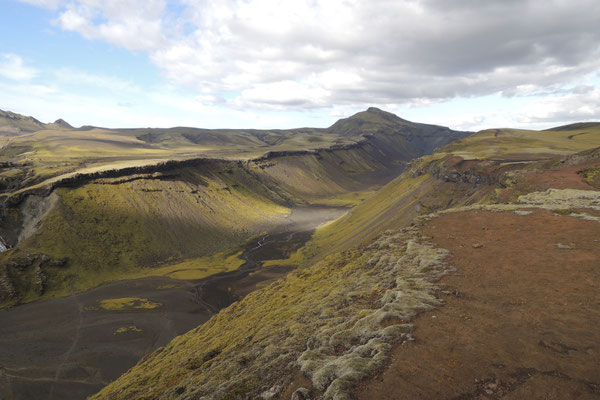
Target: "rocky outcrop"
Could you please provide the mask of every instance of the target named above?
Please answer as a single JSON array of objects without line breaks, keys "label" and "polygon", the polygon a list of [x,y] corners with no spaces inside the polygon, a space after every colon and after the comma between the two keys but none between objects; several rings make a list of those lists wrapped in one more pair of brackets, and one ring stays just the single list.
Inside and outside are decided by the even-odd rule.
[{"label": "rocky outcrop", "polygon": [[411,171],[411,176],[416,177],[427,173],[445,182],[462,183],[468,183],[474,185],[501,185],[501,178],[503,171],[498,168],[498,163],[492,161],[482,160],[466,160],[457,156],[450,156],[439,160],[432,161],[423,165],[416,164]]}]

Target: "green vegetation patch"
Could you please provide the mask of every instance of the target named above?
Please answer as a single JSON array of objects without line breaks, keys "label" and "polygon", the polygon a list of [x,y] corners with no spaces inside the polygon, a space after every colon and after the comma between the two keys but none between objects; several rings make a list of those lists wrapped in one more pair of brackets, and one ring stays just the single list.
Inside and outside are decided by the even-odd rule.
[{"label": "green vegetation patch", "polygon": [[99,305],[101,309],[112,311],[128,310],[137,309],[154,309],[163,305],[160,303],[151,301],[147,299],[131,297],[124,298],[107,299],[99,301]]},{"label": "green vegetation patch", "polygon": [[[208,256],[191,259],[163,267],[145,269],[139,272],[129,275],[124,279],[132,279],[150,276],[167,276],[174,279],[185,280],[191,280],[202,279],[208,276],[223,272],[229,272],[238,269],[245,261],[240,258],[242,251],[230,255],[223,253],[218,253]],[[171,284],[160,287],[165,288],[174,287],[175,285]]]},{"label": "green vegetation patch", "polygon": [[486,159],[492,157],[502,157],[506,158],[517,157],[521,158],[532,157],[555,156],[571,154],[600,146],[600,126],[592,126],[585,129],[567,129],[555,131],[544,131],[509,129],[491,129],[478,132],[468,137],[455,141],[440,149],[437,153],[451,153],[467,159]]},{"label": "green vegetation patch", "polygon": [[600,165],[599,165],[597,166],[596,166],[579,171],[579,174],[583,177],[584,181],[597,188],[600,188]]},{"label": "green vegetation patch", "polygon": [[121,327],[115,330],[114,335],[118,335],[123,334],[129,332],[142,332],[142,329],[140,329],[136,326],[134,325],[130,325],[132,326]]}]

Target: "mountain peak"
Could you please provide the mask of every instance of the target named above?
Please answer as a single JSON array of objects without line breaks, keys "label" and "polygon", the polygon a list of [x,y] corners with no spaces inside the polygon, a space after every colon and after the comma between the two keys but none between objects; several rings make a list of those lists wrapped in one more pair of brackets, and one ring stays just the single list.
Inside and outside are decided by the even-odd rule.
[{"label": "mountain peak", "polygon": [[52,124],[56,125],[60,126],[60,127],[72,129],[73,127],[67,122],[61,118],[59,118]]},{"label": "mountain peak", "polygon": [[415,125],[411,122],[403,119],[394,114],[375,107],[370,107],[365,111],[359,112],[347,118],[338,120],[335,124],[328,128],[328,131],[333,132],[347,136],[353,136],[372,131],[377,131],[384,128],[388,128],[400,125]]}]

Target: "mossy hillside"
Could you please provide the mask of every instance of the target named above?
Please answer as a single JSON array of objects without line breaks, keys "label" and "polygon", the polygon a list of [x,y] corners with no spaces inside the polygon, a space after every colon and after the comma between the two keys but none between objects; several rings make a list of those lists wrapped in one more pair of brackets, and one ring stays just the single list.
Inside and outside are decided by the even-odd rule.
[{"label": "mossy hillside", "polygon": [[526,158],[530,159],[556,157],[575,153],[600,146],[600,126],[594,125],[588,128],[539,131],[531,130],[507,129],[492,129],[481,131],[475,134],[453,142],[437,151],[437,152],[457,155],[467,159],[503,158],[508,159],[512,158],[519,159]]},{"label": "mossy hillside", "polygon": [[[82,172],[114,164],[113,169],[121,164],[130,166],[141,165],[152,160],[156,162],[204,157],[243,160],[261,156],[268,150],[285,151],[311,150],[317,148],[326,148],[336,145],[354,144],[355,140],[321,132],[316,129],[280,131],[208,130],[189,128],[122,130],[116,129],[91,128],[82,130],[64,129],[51,124],[39,127],[32,133],[13,137],[0,148],[0,162],[10,162],[23,173],[28,173],[27,178],[21,182],[21,188],[37,184],[49,179],[71,173]],[[271,136],[277,137],[266,143],[260,139]]]},{"label": "mossy hillside", "polygon": [[221,312],[203,325],[175,339],[166,347],[147,357],[123,376],[96,395],[92,399],[194,399],[257,398],[264,393],[279,393],[288,382],[292,371],[299,367],[311,378],[315,387],[325,392],[325,398],[344,398],[347,387],[382,366],[392,343],[410,338],[410,320],[419,312],[435,307],[439,302],[433,295],[437,287],[432,283],[449,270],[442,262],[447,252],[432,247],[414,230],[385,233],[372,243],[335,255],[312,267],[297,271],[263,289],[256,291]]},{"label": "mossy hillside", "polygon": [[[322,200],[332,199],[354,192],[360,192],[371,189],[374,185],[383,184],[399,174],[404,166],[403,161],[410,159],[413,155],[407,151],[394,149],[391,145],[387,150],[383,150],[370,144],[367,144],[351,148],[296,155],[289,155],[253,162],[248,165],[253,172],[260,176],[263,181],[267,182],[278,191],[285,193],[296,202],[307,202],[317,204]],[[399,144],[403,149],[406,144]]]},{"label": "mossy hillside", "polygon": [[[46,293],[50,295],[67,294],[72,290],[84,290],[105,282],[126,278],[159,274],[194,279],[237,267],[242,263],[234,260],[239,247],[252,237],[282,223],[289,214],[289,209],[275,202],[277,197],[247,174],[243,177],[243,171],[233,171],[224,164],[219,167],[211,165],[203,170],[191,168],[177,171],[175,176],[161,175],[155,178],[143,177],[133,180],[105,179],[74,188],[59,188],[56,192],[60,198],[54,208],[46,216],[38,231],[4,258],[8,258],[22,254],[43,254],[57,260],[68,260],[65,267],[57,268],[42,268],[47,277]],[[22,275],[18,298],[25,301],[36,297],[40,294],[27,285],[28,278]],[[187,259],[195,259],[172,268],[168,265],[180,263]]]},{"label": "mossy hillside", "polygon": [[593,166],[595,167],[586,168],[579,172],[580,174],[587,183],[596,188],[600,188],[600,166]]}]

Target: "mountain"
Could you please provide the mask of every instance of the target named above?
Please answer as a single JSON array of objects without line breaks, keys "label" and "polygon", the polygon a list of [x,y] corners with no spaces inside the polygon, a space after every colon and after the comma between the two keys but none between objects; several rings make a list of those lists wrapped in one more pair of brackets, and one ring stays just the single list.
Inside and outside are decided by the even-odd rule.
[{"label": "mountain", "polygon": [[61,119],[59,119],[53,123],[49,124],[45,124],[30,116],[26,116],[8,111],[4,111],[0,110],[0,136],[17,136],[46,129],[73,129],[73,127],[65,121]]},{"label": "mountain", "polygon": [[45,125],[33,117],[25,116],[8,111],[4,111],[0,110],[0,135],[9,136],[16,136],[25,133],[29,133],[44,129]]}]

